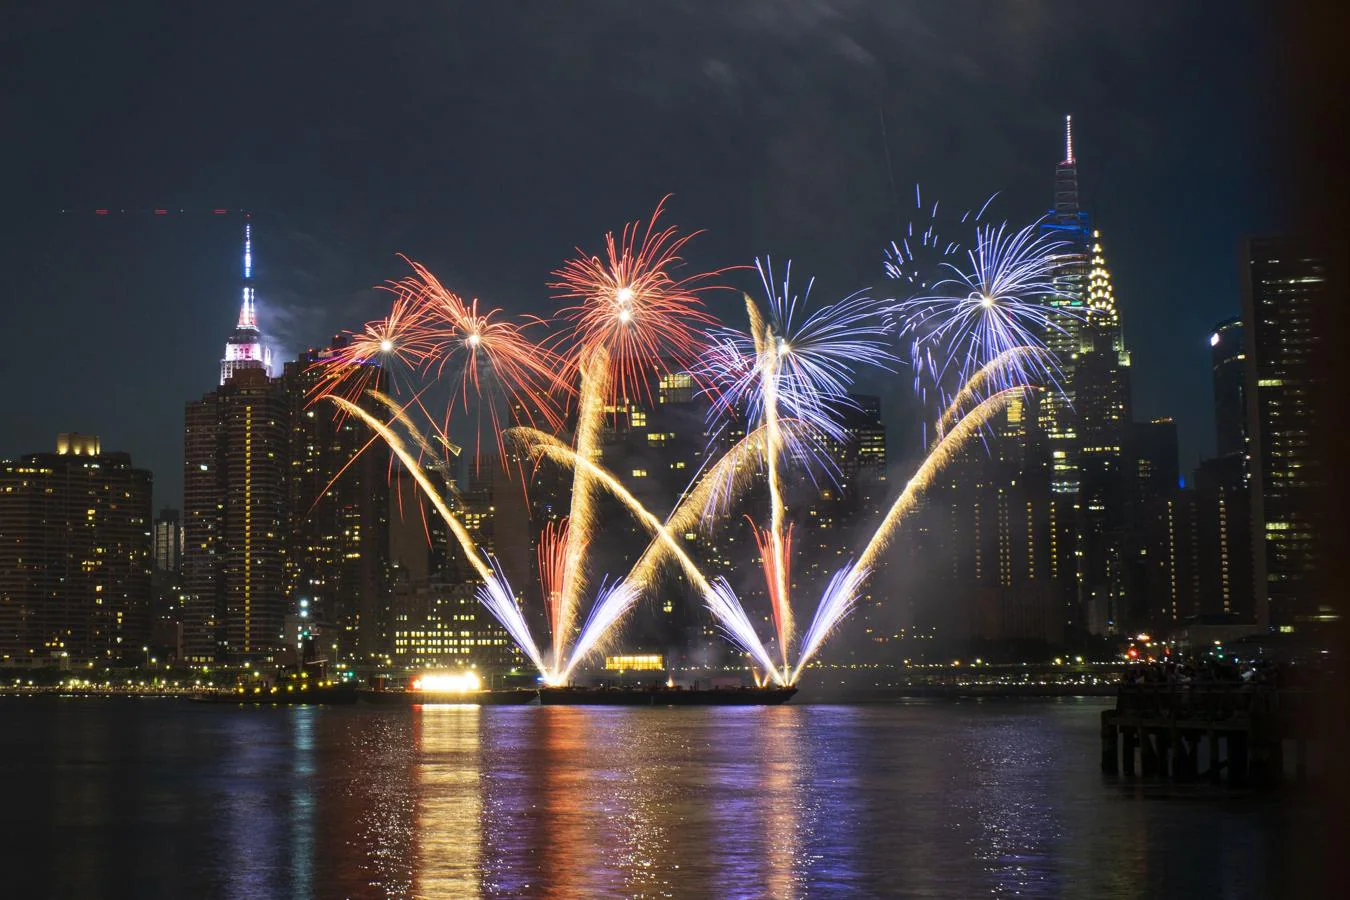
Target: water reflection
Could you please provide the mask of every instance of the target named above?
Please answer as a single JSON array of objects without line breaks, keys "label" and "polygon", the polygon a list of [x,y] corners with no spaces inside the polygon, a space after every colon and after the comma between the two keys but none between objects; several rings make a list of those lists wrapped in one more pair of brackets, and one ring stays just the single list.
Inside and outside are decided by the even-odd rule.
[{"label": "water reflection", "polygon": [[170,704],[18,701],[1,706],[0,766],[11,816],[0,819],[0,844],[20,866],[6,881],[6,896],[375,897],[631,897],[1068,896],[1166,895],[1252,897],[1279,895],[1289,877],[1278,856],[1290,810],[1202,785],[1163,787],[1103,778],[1096,767],[1097,706],[1071,704],[990,704],[663,710],[512,707],[225,709]]},{"label": "water reflection", "polygon": [[312,896],[314,892],[315,823],[317,808],[314,789],[315,773],[314,719],[318,712],[315,708],[298,708],[290,718],[292,751],[290,771],[292,788],[290,800],[290,856],[294,896]]},{"label": "water reflection", "polygon": [[416,706],[412,711],[416,761],[415,871],[413,881],[414,895],[429,897],[480,897],[481,802],[480,775],[482,759],[479,740],[480,707],[476,705]]},{"label": "water reflection", "polygon": [[223,868],[226,897],[249,898],[262,896],[280,884],[289,886],[290,856],[283,826],[289,819],[285,809],[285,794],[270,789],[276,772],[286,770],[286,762],[292,751],[285,734],[275,727],[284,723],[275,710],[266,710],[255,716],[235,716],[232,728],[226,732],[228,747],[219,776],[221,788],[219,808],[203,810],[204,814],[221,816],[226,854],[235,864]]}]

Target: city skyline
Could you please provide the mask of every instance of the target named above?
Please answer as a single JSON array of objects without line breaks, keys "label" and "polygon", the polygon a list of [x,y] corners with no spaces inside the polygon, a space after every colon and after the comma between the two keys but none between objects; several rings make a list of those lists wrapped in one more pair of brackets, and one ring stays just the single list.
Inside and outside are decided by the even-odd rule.
[{"label": "city skyline", "polygon": [[0,766],[12,775],[4,896],[328,897],[1325,896],[1343,879],[1334,835],[1350,813],[1350,778],[1337,762],[1350,719],[1346,601],[1336,565],[1347,528],[1341,374],[1334,366],[1345,295],[1345,1],[1184,0],[1140,5],[1031,0],[615,0],[364,3],[23,0],[0,7],[5,188],[0,290],[11,340],[0,366],[10,388],[0,440]]},{"label": "city skyline", "polygon": [[[1212,324],[1237,312],[1238,239],[1279,225],[1268,197],[1275,191],[1255,144],[1257,111],[1248,107],[1250,73],[1215,95],[1205,84],[1189,84],[1165,103],[1145,102],[1168,72],[1135,69],[1118,42],[1141,49],[1170,41],[1166,27],[1139,26],[1109,39],[1106,25],[1081,25],[1085,54],[1123,67],[1131,88],[1116,92],[1098,73],[1076,82],[1028,75],[997,88],[982,69],[956,123],[925,116],[949,92],[939,83],[909,80],[897,49],[908,45],[885,12],[874,22],[861,13],[818,25],[839,42],[805,57],[804,66],[833,66],[849,41],[864,49],[857,63],[829,83],[882,85],[827,115],[815,92],[795,82],[778,85],[782,96],[798,96],[804,114],[789,120],[760,98],[748,110],[783,152],[746,169],[700,133],[652,157],[655,124],[640,116],[619,123],[648,164],[639,170],[620,147],[588,141],[522,157],[507,143],[501,160],[455,149],[443,168],[406,141],[411,164],[386,177],[384,196],[368,178],[346,178],[343,192],[315,194],[316,179],[283,163],[236,163],[209,187],[180,166],[184,149],[213,161],[218,151],[194,138],[169,138],[164,166],[144,167],[156,151],[153,125],[78,170],[90,174],[22,187],[21,205],[37,218],[2,252],[17,291],[39,295],[54,288],[75,309],[87,308],[99,337],[62,335],[37,309],[19,311],[21,331],[33,336],[9,363],[46,382],[60,412],[24,405],[0,452],[10,456],[45,444],[51,432],[76,428],[99,432],[157,473],[157,505],[177,505],[171,410],[209,385],[199,353],[235,322],[234,224],[206,220],[217,205],[253,209],[258,235],[260,317],[286,359],[325,343],[338,326],[371,317],[380,300],[372,285],[403,273],[397,250],[422,258],[489,303],[549,312],[542,285],[547,270],[570,251],[573,234],[595,233],[640,214],[668,189],[680,223],[706,229],[699,256],[718,264],[739,263],[760,252],[788,253],[820,275],[822,286],[841,293],[869,284],[883,291],[879,252],[913,213],[913,184],[941,203],[974,206],[999,189],[999,216],[1028,222],[1046,208],[1046,163],[1057,155],[1061,114],[1074,112],[1082,191],[1105,234],[1127,338],[1135,354],[1136,400],[1141,416],[1174,415],[1180,427],[1184,470],[1211,451],[1204,344]],[[755,53],[727,60],[722,49],[653,106],[674,124],[703,122],[689,103],[706,99],[710,124],[722,121],[739,85],[767,78]],[[537,102],[549,72],[529,69],[495,85],[481,78],[450,106],[493,136],[510,127],[486,102],[492,95],[523,88]],[[1260,17],[1247,8],[1189,53],[1215,53],[1215,66],[1233,67],[1226,40],[1254,41]],[[791,25],[715,18],[707,25],[733,36],[795,47]],[[237,85],[190,66],[192,82],[231,109],[261,69]],[[855,175],[832,175],[839,192],[787,202],[805,173],[842,167]],[[881,383],[864,387],[884,396],[896,459],[920,446],[916,437],[895,428],[904,419]],[[595,191],[550,176],[580,154],[604,177]],[[1201,133],[1184,115],[1185,99],[1231,111],[1221,128]],[[661,47],[689,24],[669,11],[639,42]],[[261,48],[295,24],[282,14],[247,37]],[[1002,139],[996,149],[974,138],[980,111],[989,111]],[[71,372],[43,349],[59,342],[91,364]],[[994,61],[1015,51],[989,44],[991,31],[962,32]],[[111,416],[111,391],[140,397],[135,407]],[[146,208],[145,216],[93,217],[102,208]],[[321,134],[338,125],[327,112],[304,119]],[[266,119],[279,109],[263,92],[251,91]],[[490,209],[512,210],[507,231],[484,215]],[[1169,159],[1178,152],[1205,162],[1177,171]],[[425,82],[404,103],[442,97]],[[84,275],[70,274],[65,252],[80,252]],[[1023,22],[1045,42],[1053,33],[1047,22]],[[471,32],[483,25],[470,15],[447,26]],[[134,19],[107,22],[113,44]],[[155,217],[156,206],[204,213]],[[677,62],[658,53],[654,65],[674,71]],[[40,18],[30,24],[39,38],[53,25]],[[186,110],[213,134],[209,114]],[[1019,116],[992,115],[994,100]],[[273,121],[280,139],[299,132]],[[472,185],[484,180],[497,186],[495,195]],[[125,155],[142,141],[150,155]],[[1197,11],[1171,12],[1183,23]]]}]

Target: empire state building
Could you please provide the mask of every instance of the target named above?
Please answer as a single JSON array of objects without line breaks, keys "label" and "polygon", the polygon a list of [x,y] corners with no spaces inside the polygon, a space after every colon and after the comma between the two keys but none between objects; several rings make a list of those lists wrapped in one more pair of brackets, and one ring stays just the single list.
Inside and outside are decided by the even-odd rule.
[{"label": "empire state building", "polygon": [[242,302],[237,326],[227,341],[224,357],[221,361],[220,384],[224,385],[235,372],[244,369],[261,369],[270,373],[272,366],[271,349],[265,345],[257,323],[254,286],[252,276],[251,225],[246,223],[244,237]]}]

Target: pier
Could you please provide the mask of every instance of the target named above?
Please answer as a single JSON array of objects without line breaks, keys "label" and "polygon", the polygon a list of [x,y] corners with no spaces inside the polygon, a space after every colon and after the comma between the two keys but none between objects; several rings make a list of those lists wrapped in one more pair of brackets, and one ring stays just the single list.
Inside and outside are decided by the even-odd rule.
[{"label": "pier", "polygon": [[1148,683],[1120,685],[1115,708],[1101,713],[1101,763],[1104,774],[1191,781],[1204,780],[1236,786],[1272,786],[1291,779],[1304,784],[1308,776],[1308,751],[1315,691],[1220,681],[1184,683]]}]

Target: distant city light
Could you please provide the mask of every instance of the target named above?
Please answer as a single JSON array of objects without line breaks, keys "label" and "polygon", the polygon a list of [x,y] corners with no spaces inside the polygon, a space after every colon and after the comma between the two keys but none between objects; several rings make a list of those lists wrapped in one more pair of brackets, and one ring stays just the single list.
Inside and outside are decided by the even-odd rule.
[{"label": "distant city light", "polygon": [[1220,335],[1216,332],[1211,335],[1210,339],[1210,343],[1211,347],[1216,346],[1220,343]]}]

